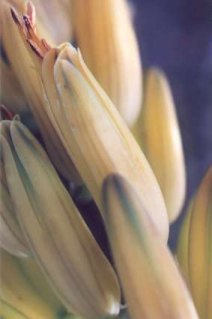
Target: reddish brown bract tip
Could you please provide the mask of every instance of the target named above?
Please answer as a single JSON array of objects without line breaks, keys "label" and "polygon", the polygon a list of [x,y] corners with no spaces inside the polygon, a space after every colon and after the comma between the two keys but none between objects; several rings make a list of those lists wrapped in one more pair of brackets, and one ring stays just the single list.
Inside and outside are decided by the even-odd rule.
[{"label": "reddish brown bract tip", "polygon": [[45,40],[38,37],[36,30],[36,14],[34,5],[30,2],[28,2],[26,8],[26,12],[21,18],[17,13],[14,8],[11,8],[11,13],[13,20],[18,26],[21,33],[24,37],[27,42],[30,46],[30,47],[33,51],[39,58],[43,59],[45,55],[51,48]]}]

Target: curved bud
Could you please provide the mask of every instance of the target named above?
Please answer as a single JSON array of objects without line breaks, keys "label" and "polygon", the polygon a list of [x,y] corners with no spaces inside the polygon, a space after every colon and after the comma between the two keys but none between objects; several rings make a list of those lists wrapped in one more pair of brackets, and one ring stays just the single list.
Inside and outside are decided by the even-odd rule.
[{"label": "curved bud", "polygon": [[[32,4],[28,5],[26,9],[23,9],[24,15],[20,17],[14,8],[11,8],[5,1],[2,6],[3,37],[4,47],[13,70],[19,81],[24,93],[29,106],[37,122],[39,127],[49,154],[53,162],[57,168],[65,177],[77,182],[81,182],[78,174],[77,173],[69,156],[53,126],[45,110],[49,108],[40,76],[39,67],[40,60],[42,56],[42,51],[47,52],[50,48],[46,41],[37,37],[35,21],[35,10]],[[31,46],[37,54],[35,59],[33,59],[34,55],[31,55]]]},{"label": "curved bud", "polygon": [[135,122],[141,106],[142,80],[141,64],[140,59],[138,46],[133,28],[127,1],[123,0],[86,0],[73,0],[73,11],[74,31],[77,43],[84,57],[85,61],[89,68],[113,102],[126,122],[130,126]]},{"label": "curved bud", "polygon": [[108,97],[85,65],[79,52],[74,49],[71,45],[67,44],[60,48],[60,50],[50,50],[44,57],[42,68],[42,76],[45,89],[48,97],[52,96],[51,108],[49,111],[55,120],[55,128],[60,132],[72,160],[79,173],[96,202],[101,212],[103,213],[101,201],[101,186],[104,179],[108,174],[115,172],[121,173],[131,182],[138,191],[145,204],[147,211],[151,214],[163,237],[167,239],[168,229],[168,223],[167,216],[162,196],[156,180],[149,165],[135,140],[118,112]]},{"label": "curved bud", "polygon": [[26,128],[15,120],[11,125],[10,130],[11,146],[6,139],[2,139],[3,160],[5,173],[8,183],[8,187],[17,212],[17,216],[23,232],[36,259],[58,296],[70,311],[85,317],[90,318],[117,314],[119,310],[120,292],[115,273],[93,237],[65,188],[60,181],[45,152]]},{"label": "curved bud", "polygon": [[[112,172],[117,171],[124,174],[126,178],[133,182],[140,193],[141,198],[145,198],[145,202],[147,209],[151,214],[157,212],[154,216],[154,220],[166,240],[168,233],[168,222],[166,210],[160,189],[149,165],[139,147],[113,104],[86,66],[81,56],[80,52],[75,50],[70,44],[65,43],[57,48],[50,48],[45,41],[39,38],[34,31],[30,24],[29,18],[24,15],[22,23],[18,23],[18,27],[22,35],[27,39],[29,55],[37,69],[40,77],[41,75],[44,100],[40,101],[40,106],[36,103],[37,113],[48,122],[44,131],[48,129],[49,124],[52,128],[56,136],[62,144],[70,161],[72,161],[91,194],[95,199],[101,211],[102,211],[100,195],[102,182],[106,175]],[[19,20],[15,14],[14,20]],[[42,104],[42,113],[39,109]]]},{"label": "curved bud", "polygon": [[127,303],[129,308],[129,312],[133,319],[168,319],[172,318],[179,319],[196,319],[198,318],[191,298],[183,281],[174,260],[152,221],[137,193],[125,179],[120,176],[115,174],[107,177],[103,185],[102,194],[105,212],[106,226],[112,249],[113,255],[122,284]]},{"label": "curved bud", "polygon": [[210,167],[202,181],[196,194],[190,204],[188,212],[183,223],[178,242],[177,253],[178,260],[192,294],[195,305],[199,314],[200,318],[209,319],[211,318],[212,310],[212,167]]},{"label": "curved bud", "polygon": [[170,222],[173,222],[178,216],[182,208],[184,202],[185,194],[186,177],[183,150],[179,127],[175,110],[174,102],[168,82],[162,71],[152,68],[147,74],[143,109],[142,110],[139,118],[133,129],[135,136],[142,148],[156,176],[162,191],[165,201]]}]

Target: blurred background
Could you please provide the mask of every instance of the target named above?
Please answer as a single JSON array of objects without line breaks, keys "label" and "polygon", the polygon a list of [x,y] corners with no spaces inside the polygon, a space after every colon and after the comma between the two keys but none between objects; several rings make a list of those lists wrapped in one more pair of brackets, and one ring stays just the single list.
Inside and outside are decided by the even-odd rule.
[{"label": "blurred background", "polygon": [[[131,0],[135,27],[139,43],[144,70],[151,66],[157,66],[163,69],[167,76],[171,85],[176,107],[182,135],[186,163],[187,175],[187,195],[184,210],[187,206],[188,200],[196,190],[209,165],[212,164],[212,0]],[[179,226],[182,220],[182,216],[172,227],[170,237],[170,246],[174,248]]]}]

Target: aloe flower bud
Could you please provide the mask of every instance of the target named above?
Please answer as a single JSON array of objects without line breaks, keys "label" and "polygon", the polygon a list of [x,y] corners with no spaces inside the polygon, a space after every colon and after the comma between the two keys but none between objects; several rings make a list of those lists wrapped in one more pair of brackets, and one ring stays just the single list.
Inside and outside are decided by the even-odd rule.
[{"label": "aloe flower bud", "polygon": [[[8,4],[4,2],[2,5],[3,39],[4,47],[13,70],[16,75],[23,90],[29,106],[37,122],[39,127],[49,154],[53,162],[57,168],[65,177],[77,182],[81,181],[66,150],[63,145],[59,136],[55,131],[50,118],[48,116],[46,109],[50,108],[49,107],[44,91],[42,82],[40,77],[38,65],[34,63],[30,53],[28,42],[32,43],[36,46],[35,10],[31,3],[27,4],[26,14],[21,21],[15,10],[10,8]],[[41,41],[43,50],[47,51],[49,47],[45,41]],[[37,48],[38,52],[41,49]],[[47,106],[44,108],[44,103]],[[26,40],[26,34],[28,38]]]},{"label": "aloe flower bud", "polygon": [[50,50],[45,56],[43,61],[42,70],[43,83],[46,89],[47,96],[54,96],[54,100],[50,103],[52,115],[57,121],[56,126],[63,136],[68,151],[75,165],[87,187],[94,198],[102,214],[101,191],[101,186],[104,179],[108,174],[115,172],[121,173],[132,183],[139,193],[145,204],[147,210],[155,222],[163,237],[167,239],[168,231],[168,222],[167,215],[159,187],[150,167],[138,145],[115,107],[94,78],[84,63],[79,52],[75,50],[72,46],[67,44],[61,48],[60,53],[56,50]]},{"label": "aloe flower bud", "polygon": [[42,104],[42,113],[44,113],[57,134],[65,149],[88,189],[94,198],[102,214],[101,195],[101,185],[106,175],[115,172],[119,172],[132,182],[134,186],[138,191],[145,202],[146,208],[154,220],[164,238],[167,239],[168,235],[168,220],[164,202],[161,192],[151,169],[143,154],[135,140],[113,104],[86,66],[79,51],[75,50],[74,47],[67,43],[63,44],[57,48],[51,48],[35,34],[30,26],[29,20],[25,15],[21,24],[18,17],[13,11],[14,18],[22,35],[27,41],[29,54],[38,71],[37,76],[41,77],[45,99],[46,103]]},{"label": "aloe flower bud", "polygon": [[123,0],[85,0],[73,0],[73,6],[72,10],[73,14],[74,34],[78,45],[81,51],[87,65],[95,77],[111,99],[128,125],[132,125],[138,116],[141,105],[142,79],[141,65],[138,46],[132,23],[127,1]]},{"label": "aloe flower bud", "polygon": [[170,222],[173,222],[178,216],[181,210],[184,201],[186,178],[183,150],[179,127],[173,99],[168,81],[161,70],[152,68],[147,73],[143,108],[137,121],[133,129],[134,134],[149,162],[156,176],[162,191],[165,201]]},{"label": "aloe flower bud", "polygon": [[1,135],[2,160],[9,190],[21,228],[34,257],[49,281],[55,292],[69,311],[89,319],[101,317],[108,315],[115,315],[119,312],[120,292],[116,276],[111,266],[96,242],[69,195],[58,177],[45,152],[28,130],[17,121],[13,121],[8,127],[7,134]]},{"label": "aloe flower bud", "polygon": [[110,241],[113,255],[123,288],[130,315],[134,319],[198,319],[197,315],[189,293],[172,256],[154,225],[137,193],[125,179],[120,176],[115,174],[107,177],[103,185],[102,194],[105,212],[105,216],[107,231]]},{"label": "aloe flower bud", "polygon": [[212,314],[212,167],[210,167],[207,172],[200,185],[198,190],[190,204],[188,211],[182,226],[178,241],[177,254],[178,260],[184,275],[192,294],[193,299],[200,317],[202,319],[210,319]]}]

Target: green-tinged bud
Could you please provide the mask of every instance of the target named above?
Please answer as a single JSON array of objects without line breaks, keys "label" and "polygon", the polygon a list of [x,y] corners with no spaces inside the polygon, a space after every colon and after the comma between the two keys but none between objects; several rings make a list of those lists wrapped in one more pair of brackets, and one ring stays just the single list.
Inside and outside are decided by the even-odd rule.
[{"label": "green-tinged bud", "polygon": [[111,266],[99,247],[66,190],[62,184],[43,149],[27,129],[20,122],[14,121],[10,124],[7,138],[1,137],[3,165],[8,186],[17,214],[18,220],[32,252],[36,260],[48,279],[55,292],[70,312],[89,318],[97,318],[103,316],[117,314],[119,310],[120,292],[116,276]]},{"label": "green-tinged bud", "polygon": [[[18,26],[22,35],[28,39],[28,52],[34,64],[38,71],[37,76],[41,77],[44,95],[46,102],[42,104],[42,108],[38,107],[38,113],[42,118],[49,119],[45,129],[45,133],[50,124],[56,136],[60,141],[64,147],[69,157],[69,161],[73,161],[74,165],[94,198],[101,211],[101,186],[105,176],[116,171],[124,175],[126,179],[132,182],[137,189],[144,201],[147,209],[151,215],[154,211],[154,220],[165,239],[167,239],[168,233],[168,220],[163,198],[155,177],[149,165],[135,140],[113,104],[93,76],[86,66],[79,51],[75,50],[70,44],[65,43],[57,48],[53,48],[47,47],[46,43],[36,35],[26,22],[26,16],[21,24],[25,23],[25,29],[18,21]],[[19,20],[16,14],[14,20]]]},{"label": "green-tinged bud", "polygon": [[[152,209],[149,211],[157,211],[158,215],[155,217],[155,221],[166,239],[167,238],[168,228],[167,218],[162,197],[156,181],[148,164],[135,141],[110,100],[94,78],[84,63],[79,52],[74,49],[70,44],[64,44],[56,49],[48,49],[44,46],[42,41],[33,33],[33,38],[37,42],[28,41],[31,47],[31,57],[38,69],[42,69],[42,81],[46,95],[45,99],[49,104],[43,103],[44,112],[50,121],[56,132],[66,149],[90,191],[96,199],[98,205],[100,206],[100,190],[102,181],[106,175],[118,169],[124,174],[126,172],[135,182],[139,188],[143,197],[147,198],[146,202],[147,206],[153,206],[158,209]],[[96,153],[92,151],[92,146],[93,142],[95,147],[100,150]],[[31,30],[28,37],[31,37]],[[101,163],[105,162],[104,167]]]},{"label": "green-tinged bud", "polygon": [[73,16],[75,37],[78,45],[89,68],[113,102],[128,125],[132,125],[138,116],[141,105],[142,83],[142,78],[141,65],[138,46],[133,28],[127,0],[85,0],[73,0]]},{"label": "green-tinged bud", "polygon": [[135,319],[194,319],[198,318],[189,293],[172,256],[152,221],[137,193],[121,176],[115,174],[108,177],[105,181],[103,186],[102,195],[104,205],[107,230],[117,270],[119,274],[131,317]]},{"label": "green-tinged bud", "polygon": [[147,161],[131,133],[113,104],[85,65],[79,51],[75,50],[71,45],[67,44],[58,50],[51,50],[45,55],[42,66],[42,75],[44,84],[48,98],[52,97],[51,108],[49,111],[56,120],[55,127],[61,135],[72,160],[79,173],[96,202],[103,215],[101,199],[101,186],[105,177],[109,174],[114,172],[118,172],[122,174],[134,185],[141,197],[147,210],[152,216],[163,237],[167,240],[168,230],[168,219],[162,195],[156,180],[150,167]]},{"label": "green-tinged bud", "polygon": [[[13,10],[13,17],[17,24],[23,39],[27,39],[26,47],[30,57],[37,71],[36,75],[42,83],[43,93],[42,100],[35,108],[44,121],[44,131],[51,141],[51,136],[47,134],[49,125],[55,134],[54,138],[58,138],[64,149],[73,163],[102,212],[101,193],[101,186],[105,176],[115,171],[124,175],[129,181],[133,183],[143,199],[147,209],[151,215],[154,211],[154,222],[166,240],[168,236],[168,220],[163,198],[154,174],[135,140],[113,104],[86,66],[79,51],[75,50],[70,44],[66,43],[57,48],[50,48],[44,40],[39,39],[30,26],[29,19],[24,15],[22,23]],[[31,72],[29,65],[26,71]],[[55,154],[55,148],[51,152]]]},{"label": "green-tinged bud", "polygon": [[43,40],[38,40],[36,36],[35,17],[35,10],[32,4],[28,3],[27,8],[23,8],[24,15],[21,20],[15,10],[16,9],[11,9],[7,1],[4,1],[1,5],[1,14],[3,27],[3,31],[2,35],[4,48],[11,66],[21,86],[26,98],[28,104],[37,122],[39,127],[49,154],[53,162],[60,172],[66,177],[74,181],[79,182],[79,177],[75,170],[69,156],[53,126],[51,120],[48,116],[45,110],[49,108],[48,103],[49,103],[45,95],[42,82],[39,71],[39,63],[36,64],[31,55],[31,51],[29,47],[34,45],[34,50],[37,50],[38,54],[41,54],[42,49],[46,52],[50,49],[49,45]]},{"label": "green-tinged bud", "polygon": [[185,187],[186,181],[184,160],[182,143],[174,103],[168,81],[163,73],[159,70],[153,68],[147,73],[143,108],[133,130],[134,134],[146,156],[156,176],[164,196],[170,222],[173,222],[178,216],[181,210],[184,201],[185,193]]},{"label": "green-tinged bud", "polygon": [[177,253],[178,260],[191,292],[198,312],[201,319],[212,319],[212,168],[211,166],[203,179],[197,192],[190,204],[188,212],[183,223],[178,242]]},{"label": "green-tinged bud", "polygon": [[0,305],[1,303],[0,312],[0,317],[2,316],[6,319],[19,319],[18,314],[22,319],[21,314],[24,318],[31,319],[63,319],[68,313],[63,304],[59,301],[47,282],[45,277],[40,270],[33,258],[18,258],[13,256],[0,249],[1,273]]}]

